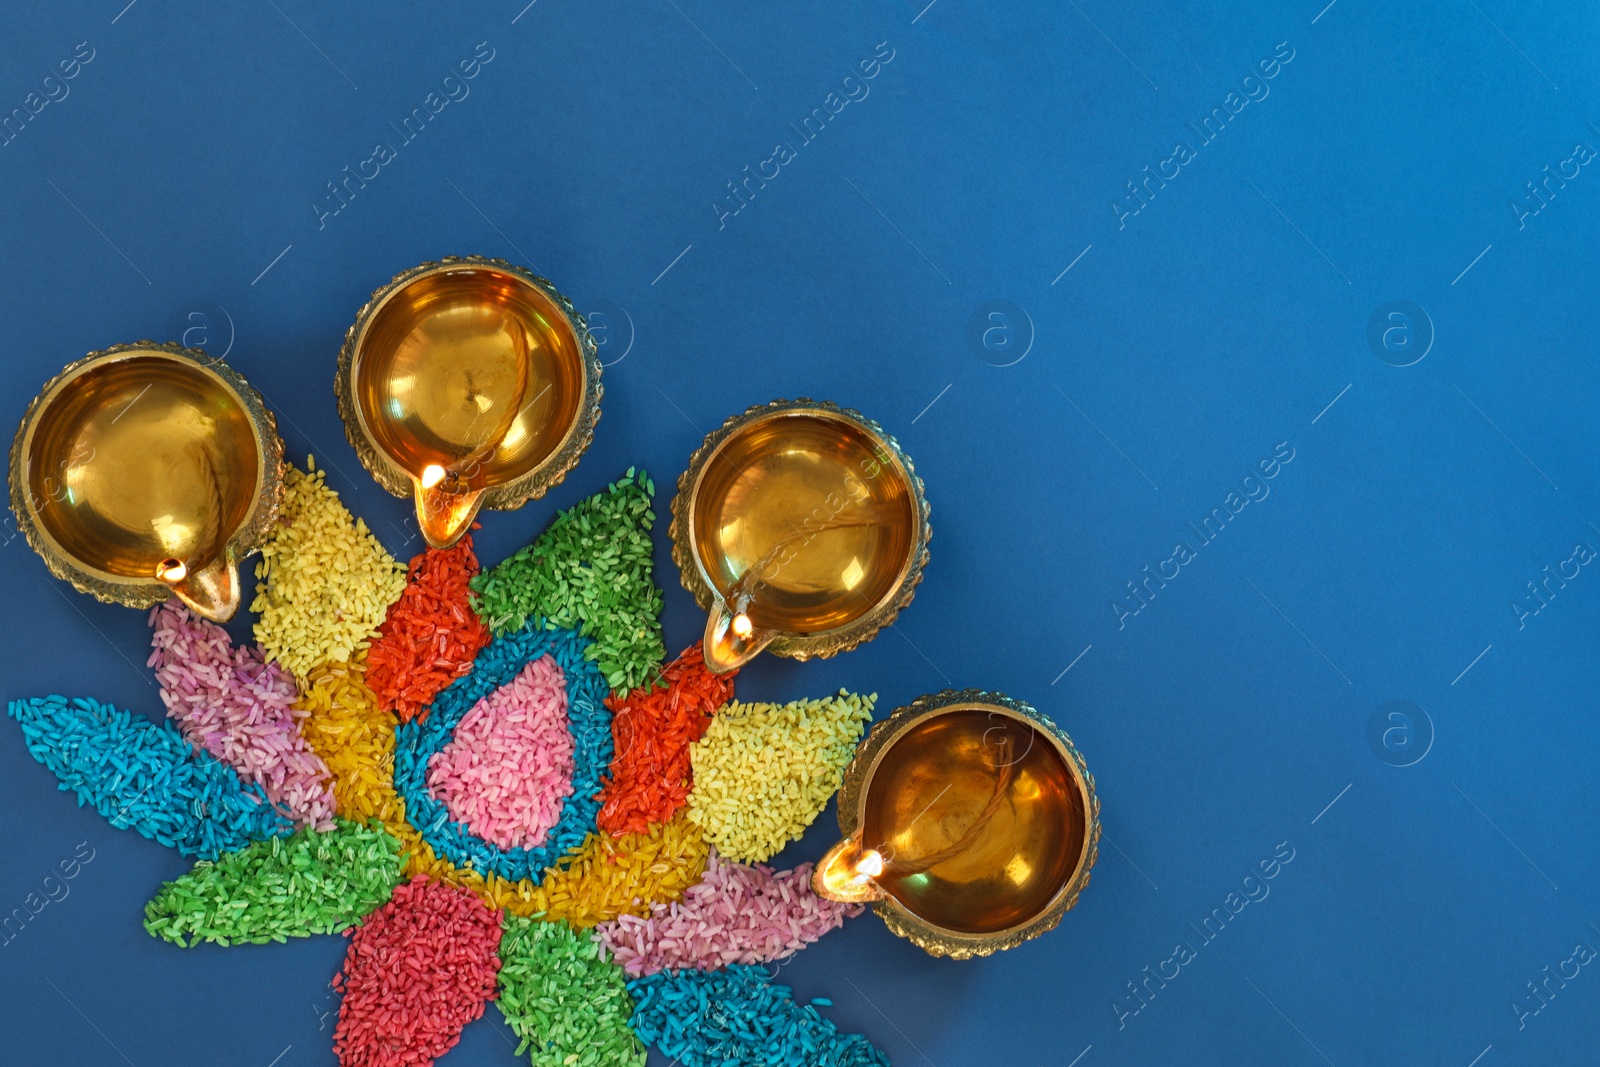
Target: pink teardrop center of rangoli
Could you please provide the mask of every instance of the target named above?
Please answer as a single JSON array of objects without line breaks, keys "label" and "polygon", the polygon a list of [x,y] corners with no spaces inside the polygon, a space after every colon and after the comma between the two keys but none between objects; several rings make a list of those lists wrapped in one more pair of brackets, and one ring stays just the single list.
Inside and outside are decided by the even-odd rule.
[{"label": "pink teardrop center of rangoli", "polygon": [[431,793],[445,804],[453,817],[480,838],[506,848],[539,848],[560,816],[564,801],[572,792],[574,744],[568,721],[565,677],[548,654],[528,664],[513,680],[482,699],[469,710],[458,725],[452,740],[429,760],[427,780]]}]

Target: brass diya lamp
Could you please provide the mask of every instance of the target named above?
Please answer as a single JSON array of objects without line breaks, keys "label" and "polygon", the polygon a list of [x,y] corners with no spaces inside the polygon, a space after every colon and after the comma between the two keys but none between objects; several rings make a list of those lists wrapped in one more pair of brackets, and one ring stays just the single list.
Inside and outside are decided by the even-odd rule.
[{"label": "brass diya lamp", "polygon": [[513,510],[559,483],[592,442],[602,392],[597,347],[581,314],[545,279],[502,260],[479,257],[447,257],[400,273],[371,296],[346,334],[335,383],[339,410],[350,441],[367,470],[388,492],[414,498],[419,527],[428,545],[443,549],[460,540],[481,508]]},{"label": "brass diya lamp", "polygon": [[928,557],[929,507],[909,456],[874,422],[836,404],[801,399],[754,406],[706,437],[680,478],[672,507],[671,538],[682,582],[709,616],[704,639],[705,661],[712,670],[726,673],[764,650],[802,660],[833,655],[869,640],[911,601]]},{"label": "brass diya lamp", "polygon": [[140,341],[92,353],[60,372],[29,405],[10,452],[10,496],[20,528],[54,575],[103,600],[145,608],[175,596],[208,620],[227,621],[240,604],[239,561],[261,546],[278,515],[283,487],[282,442],[259,394],[227,365],[197,349]]},{"label": "brass diya lamp", "polygon": [[844,839],[828,851],[813,871],[812,884],[818,895],[841,902],[870,902],[891,930],[934,955],[963,959],[1008,949],[1056,927],[1087,884],[1097,855],[1100,827],[1094,781],[1069,737],[1033,707],[1000,694],[968,690],[922,697],[874,726],[845,772],[837,806]]}]

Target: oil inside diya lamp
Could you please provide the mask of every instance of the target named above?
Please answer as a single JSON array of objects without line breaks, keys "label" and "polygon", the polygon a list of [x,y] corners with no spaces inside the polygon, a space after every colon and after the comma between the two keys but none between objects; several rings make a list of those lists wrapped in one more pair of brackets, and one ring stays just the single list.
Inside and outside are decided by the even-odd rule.
[{"label": "oil inside diya lamp", "polygon": [[347,333],[336,379],[336,392],[349,439],[369,472],[392,494],[414,498],[419,528],[429,546],[450,547],[467,531],[481,507],[512,510],[560,482],[592,441],[601,392],[597,347],[581,315],[545,279],[498,259],[452,257],[402,272],[374,294]]},{"label": "oil inside diya lamp", "polygon": [[282,493],[282,443],[259,395],[226,365],[198,350],[142,341],[93,353],[59,373],[31,404],[16,435],[10,457],[11,504],[25,535],[55,575],[104,600],[142,607],[176,596],[208,620],[227,621],[240,605],[239,561],[260,546],[277,515]]},{"label": "oil inside diya lamp", "polygon": [[831,656],[868,640],[910,602],[928,556],[929,507],[908,455],[877,424],[835,404],[801,399],[758,406],[732,418],[707,437],[679,481],[672,507],[673,552],[683,583],[709,615],[704,640],[705,661],[715,672],[731,671],[765,649],[798,659]]},{"label": "oil inside diya lamp", "polygon": [[933,954],[964,958],[1006,949],[1054,928],[1077,900],[1095,860],[1100,827],[1093,779],[1069,737],[1033,708],[1003,695],[970,690],[923,697],[875,726],[846,770],[837,808],[844,838],[818,862],[811,880],[818,895],[841,902],[872,903],[891,930]]}]

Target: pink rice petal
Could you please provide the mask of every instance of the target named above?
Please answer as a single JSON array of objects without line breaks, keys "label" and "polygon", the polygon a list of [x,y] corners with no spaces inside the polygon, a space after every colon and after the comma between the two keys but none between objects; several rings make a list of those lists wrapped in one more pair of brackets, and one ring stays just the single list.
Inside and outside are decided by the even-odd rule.
[{"label": "pink rice petal", "polygon": [[186,738],[236,769],[244,780],[259,784],[270,801],[301,826],[331,827],[334,811],[331,776],[324,762],[305,742],[292,706],[298,694],[294,681],[275,663],[266,665],[255,647],[234,648],[231,637],[219,626],[194,616],[188,609],[171,601],[153,608],[149,621],[153,628],[150,666],[154,667],[163,704]]},{"label": "pink rice petal", "polygon": [[479,701],[463,717],[449,743],[429,760],[427,780],[431,793],[445,804],[453,818],[467,826],[474,834],[503,848],[535,848],[543,844],[551,828],[559,821],[565,799],[571,794],[574,769],[574,743],[568,723],[565,675],[550,656],[544,656],[528,664],[513,680]]},{"label": "pink rice petal", "polygon": [[626,915],[598,925],[595,932],[613,958],[632,977],[670,969],[714,970],[734,963],[755,964],[787,957],[863,911],[861,905],[843,905],[820,898],[810,889],[810,863],[776,874],[767,866],[728,862],[712,847],[704,877],[676,902],[652,904],[649,919]]}]

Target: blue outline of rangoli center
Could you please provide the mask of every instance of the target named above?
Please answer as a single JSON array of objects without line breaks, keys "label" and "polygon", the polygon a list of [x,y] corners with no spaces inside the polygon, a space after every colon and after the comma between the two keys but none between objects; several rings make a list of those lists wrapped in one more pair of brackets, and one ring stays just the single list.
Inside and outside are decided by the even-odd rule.
[{"label": "blue outline of rangoli center", "polygon": [[[587,655],[593,644],[574,630],[541,627],[542,620],[531,620],[528,626],[495,640],[479,652],[469,673],[454,682],[437,696],[424,717],[396,726],[394,780],[410,823],[439,856],[458,866],[512,880],[540,884],[545,869],[579,846],[597,826],[601,777],[609,768],[613,752],[610,711],[604,705],[610,687]],[[506,849],[474,834],[466,825],[453,819],[446,806],[426,786],[427,762],[450,742],[461,720],[481,699],[513,681],[526,665],[548,654],[565,675],[568,728],[574,741],[573,793],[564,801],[560,816],[540,847]]]}]

